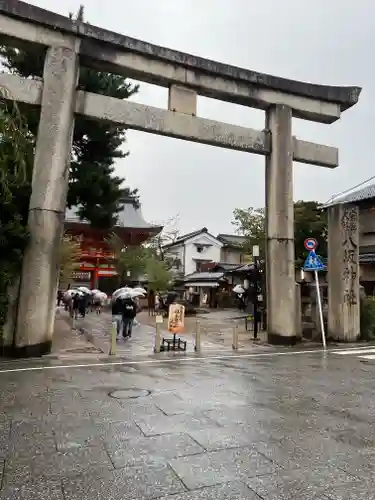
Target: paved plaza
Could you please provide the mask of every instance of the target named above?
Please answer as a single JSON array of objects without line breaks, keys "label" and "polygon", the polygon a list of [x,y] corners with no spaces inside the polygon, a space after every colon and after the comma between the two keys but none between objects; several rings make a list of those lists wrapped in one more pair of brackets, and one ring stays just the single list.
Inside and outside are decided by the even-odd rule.
[{"label": "paved plaza", "polygon": [[281,350],[257,348],[250,354],[203,356],[179,355],[139,356],[86,361],[76,363],[55,359],[0,363],[0,452],[1,500],[126,500],[160,499],[167,500],[244,500],[375,499],[375,441],[374,361],[362,358],[374,347],[327,352],[290,349]]},{"label": "paved plaza", "polygon": [[[185,332],[179,336],[187,342],[187,352],[193,353],[196,339],[197,322],[198,321],[201,334],[201,353],[228,353],[232,352],[233,336],[233,327],[237,324],[238,332],[238,348],[242,351],[251,350],[259,344],[263,345],[266,337],[265,332],[260,332],[257,344],[252,341],[253,333],[245,330],[245,315],[235,310],[224,310],[185,318]],[[121,340],[117,343],[117,354],[122,355],[148,355],[153,352],[155,340],[155,317],[148,315],[147,310],[137,315],[140,325],[133,328],[133,337],[131,342],[125,342]],[[93,345],[102,352],[108,354],[110,347],[112,316],[105,310],[100,316],[90,312],[84,320],[78,319],[75,326],[78,330],[83,329],[86,335],[86,339],[90,339]],[[167,321],[165,317],[164,323],[161,327],[161,337],[171,338],[171,334],[167,332]],[[60,311],[61,317],[68,319],[65,311]]]}]

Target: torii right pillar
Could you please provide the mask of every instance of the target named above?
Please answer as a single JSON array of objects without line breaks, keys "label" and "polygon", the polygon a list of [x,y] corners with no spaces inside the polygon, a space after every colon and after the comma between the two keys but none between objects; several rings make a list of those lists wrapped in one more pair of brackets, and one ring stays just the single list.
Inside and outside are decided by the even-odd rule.
[{"label": "torii right pillar", "polygon": [[351,342],[358,340],[360,333],[359,254],[359,209],[357,205],[338,204],[328,208],[328,337],[338,341]]}]

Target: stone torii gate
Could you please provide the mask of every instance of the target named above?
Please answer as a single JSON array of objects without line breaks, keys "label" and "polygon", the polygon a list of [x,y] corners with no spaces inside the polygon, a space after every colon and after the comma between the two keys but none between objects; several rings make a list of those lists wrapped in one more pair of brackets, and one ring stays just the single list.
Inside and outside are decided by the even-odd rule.
[{"label": "stone torii gate", "polygon": [[[292,344],[296,341],[293,196],[293,161],[331,168],[338,167],[338,149],[297,139],[292,133],[292,117],[329,124],[339,119],[342,112],[357,103],[361,89],[357,87],[332,87],[289,80],[223,64],[158,46],[64,17],[17,0],[0,0],[0,33],[14,45],[37,44],[47,48],[43,81],[26,79],[7,74],[0,75],[0,85],[7,88],[12,99],[42,107],[35,154],[32,190],[29,212],[30,241],[24,260],[14,346],[16,356],[39,355],[50,351],[53,331],[58,271],[57,255],[62,233],[68,185],[70,155],[75,114],[124,125],[132,129],[266,156],[267,283],[268,323],[268,341],[277,344]],[[80,65],[110,72],[169,88],[168,110],[76,90]],[[266,128],[261,131],[196,117],[197,94],[266,111]]]}]

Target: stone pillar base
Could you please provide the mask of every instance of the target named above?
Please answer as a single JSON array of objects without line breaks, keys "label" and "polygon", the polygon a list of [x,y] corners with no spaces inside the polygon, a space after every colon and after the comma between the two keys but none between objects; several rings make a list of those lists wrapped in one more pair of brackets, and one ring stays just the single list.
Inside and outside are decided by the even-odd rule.
[{"label": "stone pillar base", "polygon": [[3,347],[3,356],[11,358],[15,358],[19,359],[24,358],[40,357],[44,355],[50,354],[52,349],[52,341],[49,340],[42,343],[30,345],[25,345],[20,347],[8,345]]},{"label": "stone pillar base", "polygon": [[288,346],[292,346],[296,345],[297,341],[298,340],[296,335],[292,336],[285,336],[277,334],[272,333],[268,333],[268,343],[272,345]]}]

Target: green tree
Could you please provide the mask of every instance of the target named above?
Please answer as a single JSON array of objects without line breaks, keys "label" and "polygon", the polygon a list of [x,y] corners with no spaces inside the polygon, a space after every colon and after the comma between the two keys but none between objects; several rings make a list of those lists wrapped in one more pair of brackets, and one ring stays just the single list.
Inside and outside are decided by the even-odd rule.
[{"label": "green tree", "polygon": [[70,281],[72,272],[79,267],[80,245],[79,241],[73,237],[67,234],[64,234],[61,242],[59,259],[60,269],[59,281],[62,286],[67,285]]},{"label": "green tree", "polygon": [[[68,207],[79,206],[79,217],[89,220],[93,226],[107,229],[115,225],[118,212],[122,209],[121,198],[131,195],[136,196],[136,191],[131,191],[123,186],[124,180],[114,175],[114,164],[116,160],[126,157],[128,153],[124,153],[120,148],[125,140],[125,127],[87,119],[84,117],[76,116],[72,152],[72,158],[68,197]],[[138,91],[138,85],[133,85],[121,76],[111,74],[81,67],[79,79],[79,89],[120,99],[126,99]],[[10,72],[25,77],[43,77],[45,49],[31,44],[21,50],[6,46],[0,47],[0,56],[3,64]],[[37,134],[40,110],[24,105],[19,106],[34,141]],[[76,16],[76,21],[83,21],[83,6],[81,6]],[[21,192],[16,197],[21,199]],[[28,199],[24,203],[28,204]]]},{"label": "green tree", "polygon": [[145,247],[150,251],[150,256],[156,260],[164,262],[166,269],[170,270],[176,263],[176,258],[169,255],[164,246],[175,242],[179,235],[179,229],[177,228],[178,220],[178,216],[176,216],[163,223],[163,227],[162,231],[158,234],[152,237],[145,243]]},{"label": "green tree", "polygon": [[304,242],[306,238],[313,237],[317,239],[318,243],[317,253],[323,257],[327,257],[327,234],[328,230],[327,225],[327,213],[321,209],[321,205],[315,201],[297,201],[294,205],[295,229],[296,262],[298,265],[302,265],[308,253],[304,247]]},{"label": "green tree", "polygon": [[149,288],[155,291],[158,290],[163,291],[167,290],[170,286],[173,278],[172,274],[168,267],[168,264],[164,261],[154,256],[149,256],[146,262],[146,266],[145,270],[147,277]]},{"label": "green tree", "polygon": [[118,276],[119,285],[130,284],[131,281],[138,280],[141,275],[145,273],[148,259],[150,254],[144,246],[126,245],[123,242],[120,237],[113,233],[107,240],[108,243],[114,255],[114,266]]},{"label": "green tree", "polygon": [[5,89],[0,89],[0,174],[0,306],[0,343],[3,344],[3,328],[6,322],[9,299],[9,289],[19,274],[21,268],[23,253],[28,240],[28,233],[26,228],[28,212],[28,202],[31,189],[32,164],[31,160],[33,151],[33,141],[28,129],[27,124],[15,103],[11,101],[11,97]]},{"label": "green tree", "polygon": [[[304,247],[304,240],[309,237],[317,238],[319,246],[317,251],[322,257],[327,257],[327,223],[326,212],[322,210],[320,204],[315,201],[297,201],[294,205],[294,220],[295,251],[296,265],[301,265],[306,257],[307,253]],[[235,209],[233,225],[234,224],[238,233],[246,237],[245,250],[251,254],[253,245],[259,245],[261,254],[264,256],[266,240],[265,213],[265,209],[256,209],[250,207],[246,209]]]},{"label": "green tree", "polygon": [[244,244],[244,249],[247,254],[251,255],[253,245],[259,245],[260,249],[260,255],[264,256],[266,243],[265,218],[265,209],[261,208],[256,209],[252,207],[244,209],[235,209],[233,213],[234,217],[233,224],[235,226],[238,233],[246,237],[246,240]]}]

